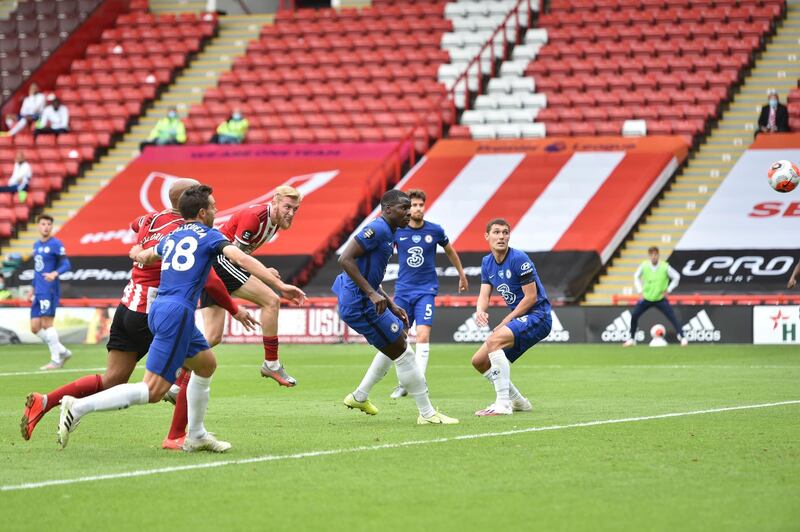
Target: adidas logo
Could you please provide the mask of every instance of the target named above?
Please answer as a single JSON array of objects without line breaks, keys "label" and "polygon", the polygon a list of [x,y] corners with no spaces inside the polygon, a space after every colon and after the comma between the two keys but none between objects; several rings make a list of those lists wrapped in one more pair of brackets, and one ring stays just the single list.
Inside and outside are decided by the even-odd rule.
[{"label": "adidas logo", "polygon": [[474,342],[481,343],[485,341],[491,333],[491,329],[487,326],[482,327],[478,326],[474,319],[471,315],[453,334],[453,340],[456,342]]},{"label": "adidas logo", "polygon": [[569,331],[565,329],[554,311],[551,310],[552,327],[550,333],[542,342],[568,342],[570,338],[570,335]]},{"label": "adidas logo", "polygon": [[[601,340],[604,342],[621,342],[630,339],[631,312],[627,310],[622,313],[610,324],[606,328],[601,335]],[[638,330],[636,336],[636,341],[644,341],[645,337],[644,331]]]},{"label": "adidas logo", "polygon": [[682,327],[682,335],[688,340],[692,342],[717,342],[721,340],[721,331],[717,330],[705,310],[701,310]]}]

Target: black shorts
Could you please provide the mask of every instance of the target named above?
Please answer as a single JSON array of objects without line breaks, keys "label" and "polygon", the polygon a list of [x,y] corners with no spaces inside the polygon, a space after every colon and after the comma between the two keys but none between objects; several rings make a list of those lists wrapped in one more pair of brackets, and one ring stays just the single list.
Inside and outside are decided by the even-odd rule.
[{"label": "black shorts", "polygon": [[132,311],[120,303],[116,310],[110,330],[109,339],[106,347],[109,351],[114,350],[137,353],[137,361],[144,357],[147,353],[153,340],[153,336],[148,326],[148,314]]},{"label": "black shorts", "polygon": [[[234,264],[227,258],[221,254],[216,257],[212,263],[214,270],[223,282],[229,294],[231,294],[245,284],[251,275],[250,273]],[[219,305],[207,291],[203,289],[200,299],[200,305],[202,309],[213,305]]]}]

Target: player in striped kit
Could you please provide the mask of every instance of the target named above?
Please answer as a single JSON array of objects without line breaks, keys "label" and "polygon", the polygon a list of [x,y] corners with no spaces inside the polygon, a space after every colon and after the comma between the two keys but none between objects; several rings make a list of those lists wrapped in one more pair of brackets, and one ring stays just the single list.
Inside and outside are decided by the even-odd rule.
[{"label": "player in striped kit", "polygon": [[[278,357],[278,318],[280,299],[274,291],[280,291],[281,280],[279,272],[273,268],[268,268],[277,279],[269,286],[234,264],[223,255],[219,255],[212,266],[224,283],[230,294],[260,306],[260,321],[263,332],[263,342],[265,359],[260,369],[262,376],[273,379],[282,386],[293,387],[297,381],[286,372]],[[274,238],[279,230],[289,230],[303,198],[297,189],[284,185],[276,188],[271,202],[267,204],[255,204],[237,212],[219,229],[234,245],[249,255]],[[209,344],[213,347],[221,342],[224,325],[224,312],[213,295],[204,292],[202,299],[204,331]]]},{"label": "player in striped kit", "polygon": [[[138,361],[148,352],[153,336],[147,325],[147,316],[160,284],[161,264],[157,262],[149,265],[134,263],[129,281],[114,315],[107,346],[108,354],[107,368],[104,374],[87,375],[45,394],[32,393],[27,396],[25,409],[21,421],[21,431],[23,439],[28,440],[37,424],[47,412],[59,404],[63,396],[85,397],[128,381]],[[146,249],[156,246],[163,238],[181,225],[184,220],[177,211],[177,202],[184,190],[199,183],[192,179],[179,179],[172,184],[168,194],[174,209],[144,215],[133,221],[130,228],[137,233],[137,243]],[[222,282],[212,272],[205,287],[215,293],[227,310],[248,329],[252,329],[255,323],[247,311],[237,307],[228,295]]]}]

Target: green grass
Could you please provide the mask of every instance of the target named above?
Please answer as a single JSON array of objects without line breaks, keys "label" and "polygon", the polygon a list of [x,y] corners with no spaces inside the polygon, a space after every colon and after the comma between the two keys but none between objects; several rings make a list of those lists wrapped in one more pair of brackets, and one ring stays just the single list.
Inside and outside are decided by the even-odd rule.
[{"label": "green grass", "polygon": [[[166,403],[86,416],[63,452],[56,449],[57,409],[47,414],[28,443],[20,438],[18,424],[25,395],[32,390],[43,392],[82,375],[81,371],[8,375],[33,371],[47,359],[45,346],[1,347],[0,356],[0,486],[243,459],[273,455],[279,459],[13,491],[0,491],[0,530],[367,530],[798,530],[800,520],[800,404],[445,441],[295,458],[286,455],[544,427],[800,399],[800,352],[794,347],[715,346],[622,349],[617,346],[537,346],[512,367],[512,379],[534,404],[534,412],[501,418],[476,418],[471,413],[493,401],[493,389],[468,365],[473,346],[433,345],[428,378],[434,404],[463,423],[454,427],[417,426],[413,401],[387,398],[396,381],[392,372],[370,396],[381,410],[375,418],[342,407],[341,399],[357,385],[372,356],[366,346],[282,346],[282,358],[300,385],[288,390],[259,377],[260,347],[224,346],[216,350],[220,366],[213,383],[207,426],[235,446],[227,455],[170,453],[159,449],[172,412]],[[106,362],[103,347],[77,347],[68,369],[100,367]]]}]

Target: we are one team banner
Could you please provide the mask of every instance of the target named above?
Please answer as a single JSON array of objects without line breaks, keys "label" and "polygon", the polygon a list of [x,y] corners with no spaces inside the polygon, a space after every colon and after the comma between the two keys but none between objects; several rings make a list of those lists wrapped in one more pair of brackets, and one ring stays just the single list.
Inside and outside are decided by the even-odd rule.
[{"label": "we are one team banner", "polygon": [[800,134],[758,135],[752,145],[744,152],[682,237],[669,260],[671,264],[683,276],[677,291],[688,292],[752,293],[787,291],[786,284],[800,256],[800,189],[787,193],[776,192],[767,184],[767,172],[773,162],[783,159],[800,162]]},{"label": "we are one team banner", "polygon": [[[269,265],[278,268],[285,279],[290,279],[315,256],[328,252],[335,238],[353,226],[365,209],[367,198],[373,195],[392,168],[399,165],[398,143],[358,143],[354,144],[199,146],[149,148],[120,173],[61,227],[57,234],[64,244],[73,266],[73,271],[62,276],[66,297],[113,297],[122,292],[131,264],[127,256],[135,236],[129,229],[130,222],[145,213],[170,208],[168,189],[176,178],[192,178],[213,187],[218,211],[216,225],[221,225],[235,212],[252,204],[269,202],[276,187],[291,184],[305,196],[290,231],[281,232],[270,242],[262,246],[254,255],[268,258]],[[19,282],[30,282],[32,271],[30,264],[20,273]]]}]

